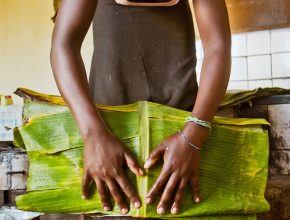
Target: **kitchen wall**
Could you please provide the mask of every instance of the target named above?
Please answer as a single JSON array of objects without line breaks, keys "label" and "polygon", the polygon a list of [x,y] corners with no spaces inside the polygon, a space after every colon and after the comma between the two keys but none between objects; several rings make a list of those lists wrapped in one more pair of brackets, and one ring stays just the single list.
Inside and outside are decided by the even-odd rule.
[{"label": "kitchen wall", "polygon": [[[27,87],[39,91],[47,93],[58,94],[57,88],[54,82],[49,59],[51,33],[54,25],[50,19],[54,14],[52,1],[48,0],[1,0],[0,13],[0,94],[11,94],[18,87]],[[277,86],[290,88],[290,28],[267,31],[236,34],[233,35],[233,64],[231,81],[229,85],[229,89],[250,89],[259,86]],[[84,43],[82,51],[87,71],[89,69],[93,49],[92,44],[92,35],[90,31]],[[202,51],[200,41],[197,41],[198,64],[197,69],[199,74],[202,60]]]},{"label": "kitchen wall", "polygon": [[[52,0],[1,0],[0,11],[0,94],[11,94],[18,87],[27,87],[38,91],[56,94],[59,94],[54,81],[50,65],[50,59],[49,59],[51,35],[53,27],[53,24],[50,18],[54,15],[53,4]],[[82,50],[86,67],[89,68],[92,51],[92,40],[91,35],[88,35]]]},{"label": "kitchen wall", "polygon": [[[290,28],[286,28],[282,29],[279,29],[244,33],[232,35],[232,68],[231,77],[228,89],[239,89],[244,90],[253,89],[259,87],[275,87],[290,88]],[[197,67],[198,78],[199,77],[203,55],[202,46],[200,40],[196,42],[198,62]]]}]

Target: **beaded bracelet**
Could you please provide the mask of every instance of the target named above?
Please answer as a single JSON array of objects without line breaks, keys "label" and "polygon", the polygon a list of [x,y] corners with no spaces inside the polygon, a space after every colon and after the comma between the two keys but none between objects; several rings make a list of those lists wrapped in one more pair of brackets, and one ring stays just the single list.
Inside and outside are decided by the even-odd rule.
[{"label": "beaded bracelet", "polygon": [[189,122],[193,122],[199,125],[209,129],[211,128],[211,123],[206,121],[204,121],[200,119],[196,118],[198,117],[188,116],[186,119],[186,123]]},{"label": "beaded bracelet", "polygon": [[194,148],[198,150],[200,150],[202,149],[198,147],[189,141],[189,140],[179,129],[179,133],[188,144]]}]

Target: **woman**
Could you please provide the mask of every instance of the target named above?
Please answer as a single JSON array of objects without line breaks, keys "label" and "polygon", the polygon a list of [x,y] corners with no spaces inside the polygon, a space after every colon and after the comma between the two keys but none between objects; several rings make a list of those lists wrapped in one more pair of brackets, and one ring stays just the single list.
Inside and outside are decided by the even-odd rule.
[{"label": "woman", "polygon": [[[208,126],[212,120],[226,89],[229,78],[231,41],[227,11],[224,0],[193,0],[195,15],[204,49],[204,58],[199,89],[197,89],[195,70],[196,65],[194,31],[188,0],[63,0],[57,17],[52,39],[51,61],[54,74],[58,87],[61,93],[76,119],[85,143],[84,154],[85,160],[84,165],[83,192],[84,198],[88,198],[88,187],[91,181],[95,182],[97,189],[105,211],[110,210],[109,193],[111,193],[122,214],[128,213],[128,207],[123,196],[127,196],[136,209],[142,204],[126,175],[123,167],[125,163],[135,175],[144,175],[143,171],[131,155],[126,146],[117,139],[108,129],[103,121],[94,104],[118,105],[131,103],[140,100],[147,100],[178,108],[192,111],[192,115],[205,124],[196,121],[188,122],[181,131],[163,141],[150,155],[144,166],[148,170],[160,159],[164,158],[163,168],[158,178],[146,198],[146,203],[152,203],[160,192],[161,198],[157,207],[157,213],[163,214],[170,208],[172,214],[176,214],[180,211],[183,192],[189,182],[192,192],[193,201],[197,203],[201,201],[198,182],[200,159],[200,149],[208,134]],[[80,52],[81,44],[93,20],[94,48],[89,84]]]}]

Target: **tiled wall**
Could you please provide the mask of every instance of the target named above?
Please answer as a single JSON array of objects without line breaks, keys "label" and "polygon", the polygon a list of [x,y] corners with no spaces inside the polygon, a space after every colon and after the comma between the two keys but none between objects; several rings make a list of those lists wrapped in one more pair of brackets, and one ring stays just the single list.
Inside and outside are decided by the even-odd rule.
[{"label": "tiled wall", "polygon": [[[275,87],[290,88],[290,28],[284,28],[286,29],[281,29],[261,31],[236,34],[232,34],[232,65],[231,78],[229,84],[228,89],[240,89],[244,90],[253,89],[259,87]],[[197,40],[196,44],[197,52],[197,74],[199,78],[203,56],[203,52],[201,42]]]}]

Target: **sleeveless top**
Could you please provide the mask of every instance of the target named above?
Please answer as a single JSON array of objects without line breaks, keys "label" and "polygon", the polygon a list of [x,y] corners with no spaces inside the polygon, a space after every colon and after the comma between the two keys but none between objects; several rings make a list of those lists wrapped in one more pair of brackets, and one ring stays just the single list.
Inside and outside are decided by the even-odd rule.
[{"label": "sleeveless top", "polygon": [[89,80],[90,90],[95,102],[100,104],[111,105],[120,105],[132,103],[143,100],[159,103],[181,109],[189,110],[193,107],[196,97],[198,87],[196,80],[195,68],[196,64],[194,30],[192,16],[189,5],[188,0],[180,0],[176,5],[169,7],[130,7],[118,4],[113,0],[98,0],[96,11],[93,21],[93,29],[94,49]]},{"label": "sleeveless top", "polygon": [[180,1],[178,0],[115,0],[118,4],[130,6],[171,6],[175,5]]}]

